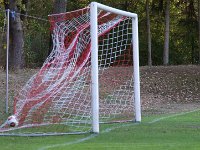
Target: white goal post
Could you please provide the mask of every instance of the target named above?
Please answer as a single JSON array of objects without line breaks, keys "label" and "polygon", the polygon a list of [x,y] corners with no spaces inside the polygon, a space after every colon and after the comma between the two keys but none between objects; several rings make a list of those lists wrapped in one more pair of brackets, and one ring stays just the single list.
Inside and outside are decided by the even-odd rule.
[{"label": "white goal post", "polygon": [[33,136],[57,135],[86,133],[91,132],[96,133],[100,132],[100,124],[111,123],[134,122],[141,122],[140,82],[139,65],[139,51],[138,28],[138,21],[137,14],[124,11],[103,5],[93,1],[90,5],[84,8],[69,12],[49,15],[50,31],[52,35],[52,39],[53,43],[51,52],[39,70],[35,70],[36,72],[25,84],[20,86],[13,95],[11,103],[13,104],[11,116],[2,116],[0,120],[0,135]]},{"label": "white goal post", "polygon": [[137,122],[141,122],[141,112],[140,91],[140,85],[139,64],[139,51],[138,30],[138,19],[137,14],[124,11],[107,6],[96,2],[92,2],[90,5],[90,11],[91,17],[90,15],[91,31],[91,50],[92,48],[91,57],[91,61],[92,69],[91,73],[92,81],[92,128],[94,133],[99,133],[99,93],[98,72],[98,19],[97,9],[99,8],[106,11],[125,16],[133,18],[132,19],[132,41],[133,47],[134,75],[134,94],[135,110],[135,121]]}]

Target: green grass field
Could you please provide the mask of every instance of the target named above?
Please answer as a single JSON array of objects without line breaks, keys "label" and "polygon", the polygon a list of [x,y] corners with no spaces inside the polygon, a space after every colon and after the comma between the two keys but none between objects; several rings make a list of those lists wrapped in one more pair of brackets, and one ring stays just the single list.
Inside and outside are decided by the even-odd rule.
[{"label": "green grass field", "polygon": [[130,123],[119,124],[101,125],[101,133],[98,135],[93,134],[73,135],[58,136],[36,137],[0,137],[0,149],[3,150],[48,150],[101,150],[128,150],[132,149],[137,150],[200,150],[200,110],[196,111],[176,114],[168,115],[159,115],[144,117],[142,123],[138,124],[134,124]]}]

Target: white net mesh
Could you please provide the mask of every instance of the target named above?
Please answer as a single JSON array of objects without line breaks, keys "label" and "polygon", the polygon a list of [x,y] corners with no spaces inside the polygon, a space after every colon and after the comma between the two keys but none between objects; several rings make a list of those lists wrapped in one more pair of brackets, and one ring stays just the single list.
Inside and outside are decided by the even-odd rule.
[{"label": "white net mesh", "polygon": [[[49,17],[50,21],[53,40],[53,50],[44,63],[39,72],[32,77],[15,97],[14,104],[14,114],[18,121],[18,126],[11,128],[6,124],[1,125],[0,132],[3,134],[43,134],[63,134],[69,132],[86,132],[91,130],[91,55],[90,20],[89,7],[83,9],[63,14],[52,15]],[[134,118],[133,93],[133,57],[131,44],[132,32],[131,18],[126,17],[107,12],[98,9],[98,20],[99,54],[98,58],[99,66],[100,100],[100,118],[101,122],[109,122],[129,120]]]}]

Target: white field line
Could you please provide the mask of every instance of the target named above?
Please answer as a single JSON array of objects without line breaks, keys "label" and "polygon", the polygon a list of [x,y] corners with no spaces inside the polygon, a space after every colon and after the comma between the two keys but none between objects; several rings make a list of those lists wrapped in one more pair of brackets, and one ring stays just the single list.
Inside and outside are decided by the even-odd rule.
[{"label": "white field line", "polygon": [[[92,134],[84,138],[80,139],[70,142],[68,142],[60,144],[51,145],[40,148],[37,150],[46,150],[52,148],[60,147],[70,145],[77,144],[91,139],[99,135],[97,134]],[[176,114],[174,114],[163,117],[155,119],[147,123],[151,124],[156,123],[162,120],[175,117],[184,115],[198,111],[200,111],[200,109],[196,109],[196,110],[189,111],[187,112],[183,112]],[[100,134],[107,133],[118,128],[131,126],[135,125],[139,125],[141,123],[135,123],[133,124],[129,124],[121,125],[109,128],[106,129],[100,132]]]},{"label": "white field line", "polygon": [[200,109],[196,109],[191,111],[185,112],[183,112],[175,114],[170,115],[163,117],[155,119],[149,122],[148,123],[152,124],[160,121],[166,119],[175,117],[184,115],[198,111],[200,111]]}]

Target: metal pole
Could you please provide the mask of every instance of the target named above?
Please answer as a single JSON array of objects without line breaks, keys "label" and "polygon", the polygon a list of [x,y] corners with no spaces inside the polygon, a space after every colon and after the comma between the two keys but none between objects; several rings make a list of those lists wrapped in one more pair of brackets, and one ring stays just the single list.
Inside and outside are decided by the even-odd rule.
[{"label": "metal pole", "polygon": [[95,133],[99,133],[99,93],[98,76],[98,29],[97,24],[98,26],[97,19],[97,4],[96,2],[92,2],[90,6],[90,11],[91,17],[90,15],[91,31],[91,65],[92,69],[91,73],[92,83],[92,124],[93,132]]},{"label": "metal pole", "polygon": [[9,83],[9,79],[8,74],[9,76],[8,72],[9,60],[8,62],[9,56],[9,21],[10,15],[10,11],[8,8],[7,13],[7,46],[6,61],[6,113],[8,113],[8,102],[9,90],[9,86],[8,81]]},{"label": "metal pole", "polygon": [[133,52],[134,68],[134,93],[135,97],[134,95],[135,107],[135,121],[137,122],[141,122],[141,110],[140,93],[140,83],[139,66],[139,46],[138,29],[138,18],[137,16],[132,19],[132,26],[133,42]]}]

